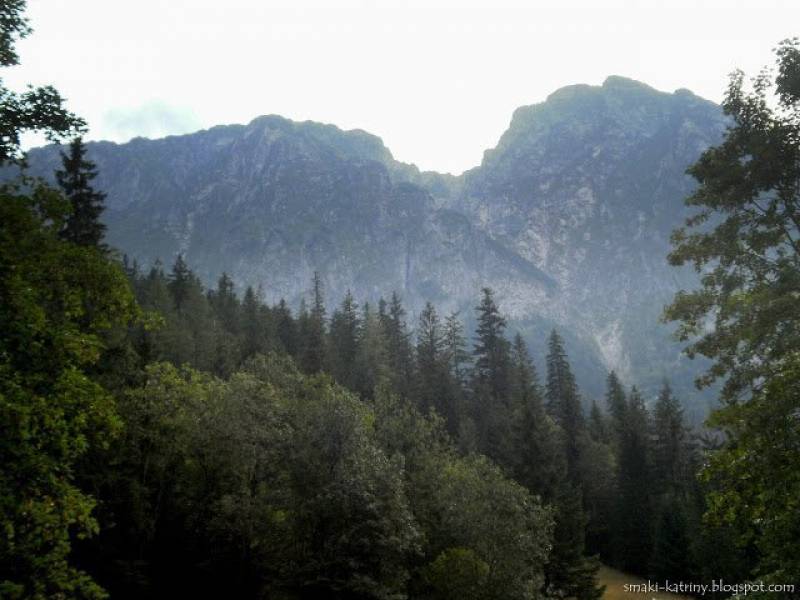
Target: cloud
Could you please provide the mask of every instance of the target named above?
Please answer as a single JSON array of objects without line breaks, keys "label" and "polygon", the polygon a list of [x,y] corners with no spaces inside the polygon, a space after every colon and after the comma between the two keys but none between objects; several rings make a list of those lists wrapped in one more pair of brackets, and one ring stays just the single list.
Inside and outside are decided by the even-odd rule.
[{"label": "cloud", "polygon": [[135,137],[157,138],[172,135],[192,132],[202,128],[200,120],[190,109],[175,107],[161,101],[151,101],[137,107],[129,108],[118,108],[107,111],[102,118],[102,125],[95,133],[95,137],[119,142],[123,142]]}]

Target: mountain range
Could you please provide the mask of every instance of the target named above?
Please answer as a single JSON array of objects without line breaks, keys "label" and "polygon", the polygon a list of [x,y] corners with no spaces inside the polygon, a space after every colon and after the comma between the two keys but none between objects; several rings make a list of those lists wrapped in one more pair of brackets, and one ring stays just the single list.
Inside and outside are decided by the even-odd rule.
[{"label": "mountain range", "polygon": [[[561,330],[586,400],[602,396],[606,373],[613,368],[627,384],[637,384],[649,398],[668,377],[696,421],[706,412],[711,395],[695,391],[691,381],[706,365],[686,359],[671,336],[672,326],[658,322],[662,309],[677,290],[697,286],[696,273],[667,265],[670,233],[688,216],[683,201],[695,184],[684,172],[706,148],[720,141],[727,125],[720,107],[685,90],[665,94],[633,80],[611,76],[601,86],[575,85],[556,90],[544,102],[518,108],[495,148],[486,151],[481,164],[457,177],[421,170],[396,160],[378,137],[360,130],[344,131],[334,126],[264,115],[245,125],[219,126],[195,133],[153,140],[138,138],[124,144],[89,142],[88,156],[100,170],[94,185],[107,193],[108,242],[145,266],[160,258],[168,267],[179,252],[209,286],[225,270],[241,288],[260,285],[268,301],[284,298],[295,306],[308,291],[314,270],[322,275],[329,309],[350,289],[361,302],[399,292],[409,312],[409,325],[428,299],[444,313],[458,310],[470,328],[481,287],[493,287],[512,334],[519,330],[528,341],[541,369],[545,341],[552,326]],[[58,146],[50,146],[29,151],[30,172],[50,178],[60,163]]]}]

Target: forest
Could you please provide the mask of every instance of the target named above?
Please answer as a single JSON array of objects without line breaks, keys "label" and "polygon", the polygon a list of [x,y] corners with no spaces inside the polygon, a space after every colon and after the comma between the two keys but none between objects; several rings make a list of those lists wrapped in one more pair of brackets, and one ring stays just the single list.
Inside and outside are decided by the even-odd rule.
[{"label": "forest", "polygon": [[[557,330],[540,332],[547,340],[547,356],[532,357],[519,333],[511,331],[491,288],[475,290],[475,331],[464,331],[464,314],[443,314],[431,303],[411,322],[399,294],[390,290],[374,305],[353,294],[330,302],[317,272],[300,307],[264,302],[265,290],[239,286],[225,273],[207,290],[183,256],[143,266],[104,244],[103,193],[92,185],[98,171],[84,153],[85,122],[68,111],[55,88],[31,88],[21,94],[0,86],[0,163],[20,174],[2,184],[0,204],[0,598],[12,600],[86,598],[469,599],[602,598],[597,572],[601,563],[653,581],[800,583],[800,301],[800,43],[788,39],[777,48],[775,71],[759,74],[750,90],[742,73],[733,74],[723,107],[732,123],[721,145],[708,149],[689,171],[699,185],[686,202],[697,214],[673,234],[672,264],[691,264],[703,275],[700,289],[678,293],[663,318],[676,324],[689,353],[713,360],[698,386],[721,383],[720,403],[703,428],[689,427],[667,379],[653,402],[609,372],[604,398],[585,398],[575,382],[566,345]],[[65,145],[55,187],[26,174],[21,134],[39,130]],[[2,1],[1,65],[17,64],[14,43],[29,33],[22,1]],[[748,596],[798,598],[794,591]]]}]

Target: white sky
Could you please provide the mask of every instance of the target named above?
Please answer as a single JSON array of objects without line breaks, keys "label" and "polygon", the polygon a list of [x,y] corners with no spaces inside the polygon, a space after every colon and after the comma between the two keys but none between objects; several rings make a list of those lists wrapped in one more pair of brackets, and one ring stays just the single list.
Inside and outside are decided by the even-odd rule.
[{"label": "white sky", "polygon": [[751,75],[772,61],[771,50],[779,40],[800,34],[800,0],[564,0],[560,1],[470,0],[29,0],[28,15],[35,32],[18,46],[23,64],[0,74],[11,87],[21,88],[27,83],[55,85],[69,101],[69,107],[89,121],[91,138],[124,141],[136,135],[152,137],[187,132],[223,123],[245,123],[262,113],[333,123],[345,129],[360,128],[380,136],[396,158],[429,169],[458,173],[479,163],[484,150],[495,145],[517,106],[539,102],[559,87],[575,83],[600,84],[610,73],[631,77],[668,92],[683,87],[719,102],[731,71],[738,66]]}]

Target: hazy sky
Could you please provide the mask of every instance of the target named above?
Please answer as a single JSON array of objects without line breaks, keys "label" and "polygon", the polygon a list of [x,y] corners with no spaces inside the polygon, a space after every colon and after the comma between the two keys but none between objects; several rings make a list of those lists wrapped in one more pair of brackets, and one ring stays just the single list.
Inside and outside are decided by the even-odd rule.
[{"label": "hazy sky", "polygon": [[245,123],[262,113],[333,123],[345,129],[360,128],[381,136],[396,158],[429,169],[458,173],[479,163],[484,150],[495,145],[517,106],[539,102],[559,87],[575,83],[600,84],[610,73],[631,77],[664,91],[686,88],[719,102],[730,71],[739,66],[750,74],[772,61],[771,50],[779,40],[800,34],[800,0],[584,0],[580,1],[362,0],[29,0],[28,15],[35,32],[18,46],[23,64],[1,74],[9,86],[52,83],[69,99],[69,107],[90,122],[90,139],[126,140],[137,135],[152,137],[191,131],[223,123]]}]

